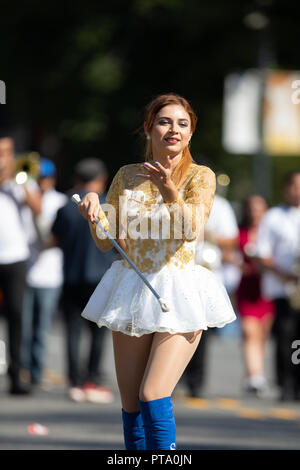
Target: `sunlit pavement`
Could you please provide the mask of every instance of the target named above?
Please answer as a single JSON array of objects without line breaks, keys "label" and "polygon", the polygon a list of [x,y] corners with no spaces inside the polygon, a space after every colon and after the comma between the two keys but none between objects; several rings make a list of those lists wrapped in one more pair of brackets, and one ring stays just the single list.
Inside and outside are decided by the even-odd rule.
[{"label": "sunlit pavement", "polygon": [[[241,387],[243,372],[240,341],[237,337],[211,335],[209,343],[207,382],[201,398],[188,398],[183,382],[179,384],[174,393],[173,400],[177,427],[178,449],[274,449],[300,449],[300,402],[288,402],[280,403],[277,399],[277,390],[273,388],[264,399],[251,398],[243,396]],[[41,389],[26,397],[12,397],[7,392],[7,378],[0,375],[0,449],[79,449],[84,450],[93,449],[124,449],[121,421],[121,405],[118,393],[113,365],[113,355],[110,333],[107,334],[104,361],[105,385],[110,386],[115,394],[115,400],[112,404],[73,403],[68,396],[64,374],[65,366],[63,328],[60,321],[56,321],[50,337],[44,382]],[[271,385],[274,381],[272,362],[273,346],[271,341],[267,347],[266,364],[266,372]],[[5,339],[4,322],[0,320],[0,339]],[[84,335],[82,343],[82,356],[84,357],[88,336]],[[43,428],[35,427],[36,433],[32,434],[32,423],[39,423]]]}]

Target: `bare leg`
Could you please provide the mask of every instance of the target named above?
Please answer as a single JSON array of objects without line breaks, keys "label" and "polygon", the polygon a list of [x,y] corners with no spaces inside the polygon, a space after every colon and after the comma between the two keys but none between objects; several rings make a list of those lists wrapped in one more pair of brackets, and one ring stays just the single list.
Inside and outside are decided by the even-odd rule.
[{"label": "bare leg", "polygon": [[145,435],[145,443],[147,449],[176,449],[176,425],[173,410],[173,405],[171,399],[171,395],[174,389],[195,351],[199,343],[202,331],[186,334],[182,333],[172,334],[155,332],[149,357],[139,392],[139,403],[143,419]]},{"label": "bare leg", "polygon": [[258,375],[263,375],[264,371],[264,335],[261,323],[261,321],[253,317],[247,316],[242,319],[243,344],[245,363],[247,376]]},{"label": "bare leg", "polygon": [[140,393],[141,400],[163,397],[171,394],[195,351],[201,338],[202,330],[198,332],[172,335],[168,333],[156,333],[143,336],[139,338],[130,336],[119,332],[112,332],[116,374],[123,409],[129,412],[135,412],[139,410],[138,398]]},{"label": "bare leg", "polygon": [[171,395],[175,387],[198,346],[201,336],[202,330],[192,333],[182,333],[172,334],[155,332],[149,357],[142,381],[140,386],[139,395],[140,400],[145,401],[153,400]]},{"label": "bare leg", "polygon": [[270,335],[271,330],[274,320],[274,316],[272,315],[265,315],[262,321],[263,333],[264,338],[264,342],[266,343]]},{"label": "bare leg", "polygon": [[139,410],[138,398],[140,385],[143,377],[150,352],[153,338],[153,334],[149,334],[139,337],[134,337],[118,332],[113,331],[112,333],[114,354],[116,373],[119,390],[123,409],[129,413],[136,412]]},{"label": "bare leg", "polygon": [[263,354],[265,357],[265,351],[267,342],[270,336],[271,330],[274,320],[274,316],[272,315],[265,315],[262,321],[262,325],[263,345]]}]

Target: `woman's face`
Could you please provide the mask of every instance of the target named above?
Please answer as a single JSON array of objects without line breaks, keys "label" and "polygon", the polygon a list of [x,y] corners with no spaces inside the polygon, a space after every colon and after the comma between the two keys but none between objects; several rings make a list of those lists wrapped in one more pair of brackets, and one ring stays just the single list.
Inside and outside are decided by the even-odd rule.
[{"label": "woman's face", "polygon": [[167,105],[158,112],[155,118],[151,131],[149,135],[151,139],[153,153],[174,156],[180,154],[189,143],[192,133],[190,116],[181,105],[171,105]]}]

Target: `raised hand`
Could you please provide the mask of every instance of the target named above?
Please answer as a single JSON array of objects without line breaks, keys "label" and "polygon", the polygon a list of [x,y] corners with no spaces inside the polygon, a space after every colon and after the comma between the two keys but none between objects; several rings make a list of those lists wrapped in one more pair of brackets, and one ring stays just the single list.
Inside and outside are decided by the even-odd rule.
[{"label": "raised hand", "polygon": [[165,166],[158,162],[154,162],[153,164],[146,162],[140,166],[143,168],[145,168],[148,174],[137,174],[136,176],[142,177],[149,180],[156,185],[162,195],[163,199],[171,202],[178,197],[178,192],[176,187],[171,177],[172,170],[171,169],[171,164],[170,157],[168,157],[167,162]]}]

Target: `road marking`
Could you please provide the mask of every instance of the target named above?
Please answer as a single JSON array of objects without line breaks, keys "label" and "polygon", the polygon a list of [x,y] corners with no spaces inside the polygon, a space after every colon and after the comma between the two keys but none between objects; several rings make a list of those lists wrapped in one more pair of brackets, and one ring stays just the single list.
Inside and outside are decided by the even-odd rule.
[{"label": "road marking", "polygon": [[294,410],[287,409],[283,408],[275,408],[260,410],[262,409],[244,407],[242,402],[235,399],[223,398],[213,399],[215,400],[188,397],[184,400],[184,404],[190,408],[199,409],[217,409],[215,408],[230,410],[234,411],[236,416],[243,418],[250,419],[258,419],[258,420],[271,418],[276,419],[288,420],[293,421],[300,420],[300,413]]},{"label": "road marking", "polygon": [[237,411],[237,416],[244,418],[251,419],[262,419],[266,418],[266,414],[263,412],[256,409],[246,408],[241,408],[241,409]]},{"label": "road marking", "polygon": [[220,398],[216,400],[216,402],[217,406],[223,409],[227,409],[232,410],[239,409],[237,408],[241,407],[241,402],[237,400],[233,399],[225,398]]},{"label": "road marking", "polygon": [[300,415],[296,411],[287,409],[278,408],[274,408],[269,411],[269,416],[274,418],[286,420],[296,420],[300,418]]},{"label": "road marking", "polygon": [[207,409],[211,407],[211,400],[209,400],[198,398],[194,398],[190,397],[185,399],[184,403],[188,406],[192,408],[201,409]]},{"label": "road marking", "polygon": [[[217,405],[217,408],[235,411],[236,416],[248,419],[265,419],[269,418],[287,420],[293,421],[300,420],[300,412],[293,410],[282,408],[275,408],[267,409],[263,411],[255,408],[247,408],[243,406],[241,401],[234,399],[222,397],[215,399],[207,399],[188,397],[184,397],[183,403],[188,407],[195,409],[215,409]],[[45,381],[59,387],[65,388],[67,385],[67,381],[65,377],[52,369],[45,368],[44,375]]]}]

